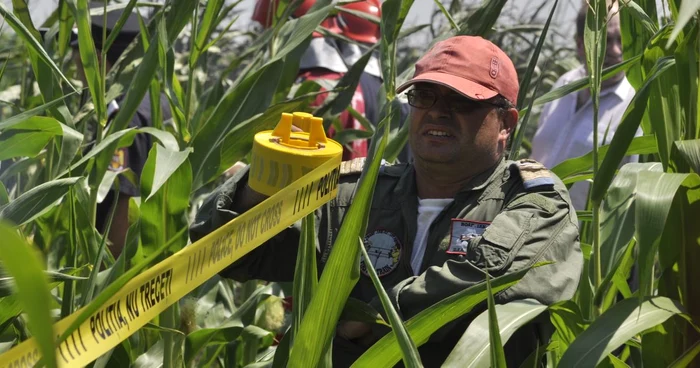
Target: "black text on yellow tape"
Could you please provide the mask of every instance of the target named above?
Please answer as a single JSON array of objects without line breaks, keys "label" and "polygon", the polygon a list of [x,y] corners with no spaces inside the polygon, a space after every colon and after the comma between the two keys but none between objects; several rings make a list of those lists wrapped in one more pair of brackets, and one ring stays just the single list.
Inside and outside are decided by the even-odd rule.
[{"label": "black text on yellow tape", "polygon": [[[339,175],[340,155],[327,161],[314,170],[278,192],[260,204],[210,234],[143,272],[129,282],[58,346],[56,354],[60,367],[76,367],[86,365],[116,346],[167,308],[226,267],[332,198],[336,195]],[[34,339],[29,339],[0,356],[0,368],[32,367],[41,357]],[[58,337],[81,314],[79,310],[54,325],[54,332]]]}]

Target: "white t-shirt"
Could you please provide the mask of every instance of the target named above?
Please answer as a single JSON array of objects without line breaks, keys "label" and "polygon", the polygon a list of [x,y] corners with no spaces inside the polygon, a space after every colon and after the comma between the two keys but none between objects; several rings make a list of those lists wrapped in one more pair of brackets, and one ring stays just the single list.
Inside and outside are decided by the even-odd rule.
[{"label": "white t-shirt", "polygon": [[443,210],[443,209],[453,201],[452,197],[447,199],[419,199],[417,222],[417,231],[413,246],[413,250],[411,258],[411,265],[414,275],[418,275],[420,272],[420,268],[424,257],[429,229],[432,223],[435,219]]}]

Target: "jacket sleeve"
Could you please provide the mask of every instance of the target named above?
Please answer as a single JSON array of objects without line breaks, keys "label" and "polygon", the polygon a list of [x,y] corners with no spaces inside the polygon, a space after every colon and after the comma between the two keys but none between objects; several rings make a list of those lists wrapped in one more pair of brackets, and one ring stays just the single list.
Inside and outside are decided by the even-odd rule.
[{"label": "jacket sleeve", "polygon": [[[273,237],[222,271],[220,275],[239,281],[246,281],[250,279],[258,279],[270,281],[291,281],[293,277],[296,257],[300,234],[300,222],[297,222]],[[247,183],[248,166],[230,178],[207,197],[195,217],[195,221],[190,228],[190,238],[193,243],[240,215],[231,209],[237,188]]]},{"label": "jacket sleeve", "polygon": [[572,297],[577,287],[581,272],[583,260],[578,239],[578,226],[574,210],[562,196],[566,196],[564,188],[559,191],[551,188],[545,191],[518,193],[496,217],[482,235],[470,240],[466,256],[459,260],[448,260],[441,266],[430,267],[422,274],[404,281],[390,291],[390,296],[403,317],[407,319],[444,298],[484,281],[484,274],[479,270],[486,270],[494,277],[531,267],[540,262],[554,262],[530,270],[519,283],[497,294],[496,301],[503,304],[516,299],[533,298],[546,305]]}]

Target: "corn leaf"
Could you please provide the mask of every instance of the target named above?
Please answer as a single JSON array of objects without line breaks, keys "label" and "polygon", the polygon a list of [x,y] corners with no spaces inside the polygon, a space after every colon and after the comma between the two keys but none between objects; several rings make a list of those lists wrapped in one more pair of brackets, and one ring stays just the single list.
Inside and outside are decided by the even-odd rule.
[{"label": "corn leaf", "polygon": [[344,219],[323,272],[316,292],[309,305],[295,339],[288,363],[289,367],[305,367],[318,365],[322,355],[330,346],[336,326],[346,301],[359,278],[359,248],[355,245],[357,237],[365,233],[374,190],[388,134],[388,126],[392,112],[380,122],[374,139],[376,150],[371,150],[367,160],[372,163],[365,166],[352,203]]},{"label": "corn leaf", "polygon": [[397,68],[396,55],[398,37],[409,10],[413,3],[413,0],[387,0],[382,5],[382,17],[380,27],[382,30],[380,46],[380,60],[385,94],[387,101],[392,101],[395,97]]},{"label": "corn leaf", "polygon": [[[59,177],[63,176],[76,169],[87,162],[90,159],[100,154],[107,149],[110,154],[112,154],[116,148],[130,145],[133,141],[134,135],[136,134],[136,130],[132,129],[126,129],[109,135],[103,140],[89,151],[79,160],[72,165],[66,170],[57,176]],[[111,160],[110,156],[106,157]]]},{"label": "corn leaf", "polygon": [[27,47],[37,54],[39,59],[48,65],[56,76],[62,80],[74,91],[77,91],[46,52],[37,40],[38,32],[34,35],[29,30],[15,15],[8,11],[4,4],[0,2],[0,14],[22,39],[26,43]]},{"label": "corn leaf", "polygon": [[[225,134],[222,141],[217,148],[219,150],[218,154],[210,157],[206,165],[212,165],[211,171],[205,173],[208,175],[203,177],[201,184],[211,181],[214,177],[230,167],[236,162],[240,160],[251,150],[254,135],[261,131],[273,129],[279,120],[279,118],[283,112],[297,111],[304,101],[300,99],[288,101],[270,106],[261,114],[257,114],[246,120],[241,122]],[[200,183],[196,179],[193,185],[196,189],[195,183]],[[213,169],[214,165],[218,165],[217,169]]]},{"label": "corn leaf", "polygon": [[[103,52],[107,52],[120,33],[124,25],[131,14],[133,10],[136,5],[137,0],[130,0],[124,7],[120,16],[115,25],[111,28],[102,48]],[[109,5],[108,7],[107,7],[109,12]],[[101,10],[105,8],[99,9]]]},{"label": "corn leaf", "polygon": [[696,1],[689,0],[685,0],[681,2],[681,6],[678,12],[678,18],[674,27],[673,31],[670,36],[666,44],[666,48],[670,47],[686,25],[699,10],[700,12],[700,2]]},{"label": "corn leaf", "polygon": [[[686,179],[676,192],[670,204],[670,208],[660,238],[651,244],[653,250],[656,243],[660,244],[653,266],[659,272],[657,291],[658,295],[677,300],[689,311],[697,310],[700,306],[700,291],[693,286],[700,273],[693,260],[700,258],[700,230],[691,219],[700,217],[700,178],[696,173],[684,174],[668,174],[652,173],[661,176],[660,181],[667,175],[680,176],[687,175]],[[663,360],[663,364],[667,365],[691,346],[700,336],[700,330],[693,326],[676,324],[670,321],[663,325],[663,332],[656,341],[650,341],[651,346],[663,347],[663,353],[659,352],[655,355]],[[660,222],[667,203],[655,203],[648,199],[645,203],[644,214],[652,222],[655,216]],[[647,238],[644,242],[645,249],[640,248],[640,270],[640,278],[648,274],[648,263],[643,272],[641,265],[647,262],[650,241],[655,240]],[[645,279],[641,279],[640,288],[645,287]],[[651,216],[650,211],[660,211]],[[656,205],[656,208],[649,208],[650,204]],[[639,194],[648,194],[647,189]],[[655,275],[657,271],[652,271],[651,275]]]},{"label": "corn leaf", "polygon": [[36,340],[44,362],[49,367],[57,367],[53,326],[50,310],[52,297],[42,264],[34,250],[21,238],[13,228],[5,223],[0,223],[0,236],[3,240],[0,244],[0,259],[3,263],[3,267],[15,280],[18,298],[23,311],[28,315],[29,323],[29,328]]},{"label": "corn leaf", "polygon": [[[188,83],[189,86],[187,100],[183,94],[182,88],[175,74],[175,58],[173,50],[168,47],[167,28],[165,24],[161,19],[156,22],[156,30],[159,65],[162,69],[162,76],[164,87],[164,93],[167,97],[175,127],[183,143],[191,141],[191,136],[188,125],[189,117],[190,94],[194,87],[195,81],[191,80]],[[160,115],[154,120],[154,124],[162,125],[162,112],[160,112],[161,87],[155,76],[149,89],[151,97],[151,105],[156,106]],[[145,29],[141,17],[139,17],[141,28]],[[186,109],[181,106],[184,102]]]},{"label": "corn leaf", "polygon": [[612,140],[610,146],[612,148],[607,154],[600,165],[600,169],[594,181],[591,191],[591,199],[595,202],[600,202],[605,194],[624,156],[638,129],[647,106],[647,101],[652,88],[652,83],[675,63],[669,58],[660,59],[652,74],[645,80],[645,84],[635,95],[630,104],[625,112]]},{"label": "corn leaf", "polygon": [[[367,271],[377,292],[379,299],[390,322],[393,332],[397,337],[397,341],[401,351],[403,362],[405,367],[422,367],[421,359],[415,344],[408,334],[401,318],[393,306],[391,300],[383,287],[374,267],[366,267]],[[361,237],[359,243],[363,258],[367,265],[372,263],[366,250]]]},{"label": "corn leaf", "polygon": [[661,78],[657,78],[652,81],[648,93],[648,104],[649,108],[646,113],[645,120],[642,126],[645,133],[652,132],[657,136],[659,151],[659,157],[665,168],[669,167],[670,152],[674,141],[682,139],[682,110],[684,105],[679,94],[679,78],[689,78],[684,75],[679,76],[673,50],[665,50],[665,41],[669,36],[671,29],[669,24],[654,35],[648,44],[643,55],[643,70],[646,79],[653,78],[661,69],[670,71]]},{"label": "corn leaf", "polygon": [[279,51],[272,56],[268,63],[274,63],[281,60],[289,54],[301,46],[328,15],[335,5],[333,4],[327,1],[316,1],[312,8],[308,13],[297,19],[293,19],[285,23],[280,30],[280,34],[287,36],[278,38],[278,40],[283,46]]},{"label": "corn leaf", "polygon": [[606,311],[615,303],[618,296],[618,292],[625,298],[631,298],[632,295],[628,281],[631,272],[634,265],[634,252],[636,248],[636,241],[630,240],[627,245],[619,250],[611,270],[602,281],[594,296],[594,304],[600,307],[602,312]]},{"label": "corn leaf", "polygon": [[191,69],[195,66],[201,54],[206,51],[206,45],[213,32],[218,24],[215,21],[224,4],[224,0],[213,0],[207,2],[205,10],[200,24],[196,34],[196,39],[190,55],[189,62]]},{"label": "corn leaf", "polygon": [[538,80],[533,92],[533,96],[530,100],[528,107],[526,110],[525,114],[520,123],[517,127],[512,144],[508,157],[509,160],[516,160],[520,154],[520,150],[525,133],[525,130],[528,125],[532,110],[532,107],[536,96],[544,74],[542,74]]},{"label": "corn leaf", "polygon": [[[405,325],[413,341],[419,346],[427,342],[430,335],[446,324],[468,313],[476,306],[483,302],[488,294],[486,283],[482,282],[444,299],[420,312],[406,322]],[[379,366],[391,366],[399,362],[401,357],[394,333],[389,333],[373,345],[354,363],[352,367]],[[517,283],[529,269],[525,269],[492,279],[492,293],[497,293]]]},{"label": "corn leaf", "polygon": [[[27,47],[28,54],[32,69],[35,75],[35,79],[41,92],[41,98],[45,101],[52,100],[59,97],[63,94],[50,64],[43,60],[40,54],[36,52],[32,47]],[[31,18],[26,0],[12,0],[12,4],[14,13],[35,40],[41,40],[41,35],[35,27]],[[66,106],[61,104],[56,108],[50,108],[49,110],[52,115],[63,123],[72,126],[71,116]],[[55,36],[54,30],[48,33],[52,41]],[[31,38],[26,41],[32,41]],[[49,45],[54,42],[49,42]]]},{"label": "corn leaf", "polygon": [[678,101],[680,109],[681,139],[695,139],[700,138],[700,127],[697,123],[698,119],[698,99],[700,95],[698,92],[698,75],[700,75],[700,67],[698,67],[698,61],[700,58],[700,53],[695,52],[700,45],[700,25],[696,22],[690,30],[687,36],[683,38],[674,51],[673,55],[676,61],[676,69],[677,75]]},{"label": "corn leaf", "polygon": [[53,168],[52,177],[55,177],[58,173],[62,172],[69,167],[74,158],[76,157],[81,148],[84,137],[81,133],[66,125],[58,123],[62,131],[60,143],[60,155],[58,163]]},{"label": "corn leaf", "polygon": [[[220,101],[208,120],[200,129],[194,137],[191,144],[194,149],[191,159],[192,165],[195,170],[193,174],[195,188],[202,186],[226,169],[221,167],[219,150],[226,134],[234,129],[237,124],[251,118],[265,109],[270,103],[282,69],[282,62],[269,64],[247,77],[239,84],[231,89]],[[279,115],[272,120],[276,123],[279,118]],[[248,140],[240,139],[246,143],[253,144]]]},{"label": "corn leaf", "polygon": [[97,114],[98,122],[104,126],[107,122],[106,109],[103,81],[101,76],[100,67],[105,68],[106,66],[100,64],[97,57],[97,53],[92,35],[90,14],[87,1],[70,0],[66,0],[73,11],[78,29],[78,38],[80,58],[94,106]]},{"label": "corn leaf", "polygon": [[18,226],[29,222],[36,218],[55,205],[57,201],[67,194],[71,186],[77,183],[80,177],[71,177],[73,178],[58,179],[45,183],[39,185],[24,193],[4,207],[0,211],[0,218],[6,221],[11,222]]},{"label": "corn leaf", "polygon": [[[639,244],[639,251],[638,260],[640,280],[640,297],[651,294],[654,260],[660,246],[661,236],[668,225],[667,219],[672,208],[674,198],[681,187],[688,188],[697,188],[700,184],[700,177],[696,174],[670,174],[659,172],[641,171],[639,175],[637,189],[636,208],[635,212],[636,222],[636,237]],[[689,203],[693,203],[696,199],[688,198]]]},{"label": "corn leaf", "polygon": [[[560,98],[571,93],[578,91],[587,87],[590,82],[590,78],[587,76],[557,88],[541,96],[535,100],[534,105],[541,105]],[[641,55],[636,56],[621,63],[605,68],[602,72],[601,81],[604,81],[620,72],[625,71],[641,62]]]},{"label": "corn leaf", "polygon": [[53,137],[64,134],[60,124],[55,119],[47,117],[37,117],[35,116],[13,126],[0,135],[0,160],[4,160],[10,158],[26,156],[35,158]]},{"label": "corn leaf", "polygon": [[486,273],[487,299],[488,309],[487,307],[488,319],[489,349],[490,355],[490,363],[491,367],[500,368],[507,368],[500,332],[499,324],[495,306],[494,295],[491,288],[490,274]]},{"label": "corn leaf", "polygon": [[6,188],[4,184],[1,180],[0,183],[0,209],[4,206],[10,202],[9,196]]},{"label": "corn leaf", "polygon": [[185,235],[187,228],[182,228],[179,232],[156,250],[148,255],[146,259],[135,265],[109,285],[86,306],[79,311],[80,312],[74,321],[64,330],[63,334],[59,336],[57,343],[61,343],[69,336],[84,322],[99,309],[129,281],[141,272],[148,266],[152,264],[161,254],[167,250],[174,244],[181,240],[182,235]]},{"label": "corn leaf", "polygon": [[635,229],[635,193],[637,189],[639,172],[646,171],[662,172],[662,166],[658,163],[629,163],[622,167],[611,184],[601,208],[601,261],[603,275],[609,275],[616,272],[615,263],[634,235]]},{"label": "corn leaf", "polygon": [[696,174],[700,174],[700,140],[696,139],[697,140],[679,141],[675,141],[671,157],[671,165],[675,172],[680,173],[695,172]]},{"label": "corn leaf", "polygon": [[681,356],[668,367],[673,368],[678,368],[687,367],[691,365],[695,360],[694,360],[700,353],[700,341],[698,341]]},{"label": "corn leaf", "polygon": [[42,114],[47,110],[58,106],[62,104],[65,99],[73,95],[78,92],[72,92],[54,100],[46,103],[39,106],[12,116],[0,122],[0,131],[7,129],[32,117]]},{"label": "corn leaf", "polygon": [[[658,26],[638,3],[630,0],[629,2],[620,2],[620,11],[619,11],[622,46],[623,60],[629,60],[638,56],[643,52],[648,42],[658,30]],[[637,90],[643,85],[642,65],[635,64],[626,71],[625,76],[632,86]],[[657,5],[652,3],[654,7]]]},{"label": "corn leaf", "polygon": [[[174,137],[168,132],[155,129],[151,127],[145,127],[137,129],[129,128],[110,134],[98,144],[94,146],[91,150],[84,154],[82,158],[76,162],[68,169],[60,174],[59,177],[67,174],[84,164],[90,159],[95,157],[99,160],[103,160],[101,165],[105,168],[111,160],[111,156],[115,149],[130,146],[136,134],[143,133],[149,134],[156,138],[166,148],[172,150],[178,150],[178,144]],[[105,154],[107,151],[109,155]]]},{"label": "corn leaf", "polygon": [[[535,47],[531,56],[527,69],[524,74],[520,83],[520,88],[516,105],[518,109],[522,108],[524,102],[530,87],[531,79],[536,69],[542,47],[544,45],[550,24],[558,4],[558,0],[555,0],[552,6],[551,10],[538,39],[537,45]],[[534,100],[537,94],[535,91],[532,98]],[[519,143],[517,147],[519,149]],[[530,108],[532,107],[532,102]]]},{"label": "corn leaf", "polygon": [[[152,252],[157,251],[159,246],[179,234],[180,230],[187,227],[186,217],[192,180],[192,169],[187,158],[191,151],[190,149],[181,152],[169,150],[157,144],[151,148],[140,179],[142,198],[146,198],[140,206],[141,216],[141,237],[144,253],[146,257]],[[180,242],[175,243],[176,248],[168,249],[173,253],[186,245],[187,235],[180,236]]]},{"label": "corn leaf", "polygon": [[57,12],[58,12],[59,29],[58,36],[58,54],[61,61],[65,57],[68,49],[73,26],[74,21],[66,0],[59,0],[58,8]]},{"label": "corn leaf", "polygon": [[258,288],[251,296],[249,296],[246,300],[226,321],[216,328],[203,328],[188,334],[185,340],[185,361],[189,367],[196,357],[205,347],[213,345],[225,345],[239,338],[245,326],[254,323],[257,307],[271,297],[272,291],[270,287]]},{"label": "corn leaf", "polygon": [[340,319],[348,321],[358,321],[372,324],[376,324],[388,327],[391,325],[385,320],[381,314],[370,305],[358,299],[351,297],[349,297],[345,305],[342,313]]},{"label": "corn leaf", "polygon": [[[550,357],[557,365],[563,354],[573,342],[585,329],[588,325],[584,321],[583,315],[579,307],[580,301],[576,302],[570,300],[557,303],[549,307],[550,321],[556,330],[551,340],[555,344]],[[581,282],[588,282],[587,278]]]},{"label": "corn leaf", "polygon": [[329,118],[339,114],[345,110],[350,104],[360,81],[360,78],[377,45],[371,48],[359,59],[351,66],[347,73],[343,75],[336,85],[334,89],[339,89],[339,92],[331,91],[321,106],[320,106],[312,113],[316,116],[322,116],[326,119],[325,114],[329,113]]},{"label": "corn leaf", "polygon": [[[586,172],[590,170],[592,166],[592,152],[588,152],[586,155],[568,159],[555,166],[551,171],[564,180],[574,175]],[[639,137],[634,137],[627,150],[624,156],[646,154],[652,154],[658,152],[656,137],[652,134]],[[611,145],[604,145],[599,148],[598,157],[603,161]]]},{"label": "corn leaf", "polygon": [[448,21],[450,25],[451,29],[455,30],[457,32],[461,31],[459,26],[455,21],[449,12],[439,0],[434,0],[434,2],[438,7]]},{"label": "corn leaf", "polygon": [[[392,122],[391,127],[400,126],[400,128],[392,130],[392,134],[390,134],[390,139],[385,152],[385,159],[389,162],[395,162],[400,154],[403,152],[408,140],[410,124],[410,115],[406,115],[404,121],[402,121],[403,116],[397,115]],[[402,104],[397,98],[392,102],[394,110],[395,109],[402,111]]]},{"label": "corn leaf", "polygon": [[484,1],[481,6],[468,17],[460,26],[460,30],[459,35],[465,35],[484,36],[490,31],[500,15],[503,8],[507,0],[492,0],[490,1]]},{"label": "corn leaf", "polygon": [[148,186],[143,187],[144,192],[141,193],[142,197],[147,201],[158,191],[173,174],[187,159],[188,155],[191,153],[191,149],[187,149],[181,152],[172,150],[157,144],[154,146],[155,152],[155,159],[152,176],[152,181],[150,181]]},{"label": "corn leaf", "polygon": [[3,330],[7,327],[8,323],[13,321],[22,311],[22,307],[21,303],[17,294],[11,294],[6,296],[0,297],[0,326]]},{"label": "corn leaf", "polygon": [[[158,47],[148,48],[132,79],[125,97],[119,111],[110,125],[109,133],[123,130],[134,115],[150,86],[150,82],[158,66]],[[171,48],[175,40],[187,23],[192,15],[196,2],[188,0],[173,0],[170,5],[179,11],[170,12],[166,18],[166,31],[168,40],[167,49]],[[110,89],[107,96],[121,94],[120,88],[124,87],[116,82]],[[158,41],[158,35],[153,35],[149,43],[152,44]],[[113,73],[119,73],[123,71],[120,67],[115,67]],[[152,22],[154,29],[157,22]]]},{"label": "corn leaf", "polygon": [[290,336],[292,343],[301,323],[305,312],[318,286],[318,279],[316,261],[315,213],[311,213],[302,220],[302,227],[294,275],[293,290],[293,320],[290,332]]},{"label": "corn leaf", "polygon": [[[473,320],[444,363],[442,367],[490,367],[489,357],[490,341],[484,338],[485,334],[490,334],[489,321],[489,312],[485,311]],[[498,316],[498,323],[500,327],[500,333],[504,345],[518,329],[531,321],[547,309],[547,306],[543,305],[532,299],[525,299],[494,306]]]},{"label": "corn leaf", "polygon": [[[158,47],[149,47],[137,69],[132,82],[128,89],[117,114],[110,122],[108,133],[111,134],[127,128],[129,122],[133,117],[146,94],[150,86],[150,83],[158,65]],[[149,43],[152,44],[157,41],[153,39],[158,36],[153,36]]]},{"label": "corn leaf", "polygon": [[664,297],[655,297],[653,298],[646,298],[640,303],[636,298],[628,299],[619,302],[599,317],[583,332],[573,341],[564,354],[559,364],[564,367],[589,367],[596,366],[610,353],[635,335],[644,331],[665,321],[673,315],[682,315],[683,309],[679,303]]}]

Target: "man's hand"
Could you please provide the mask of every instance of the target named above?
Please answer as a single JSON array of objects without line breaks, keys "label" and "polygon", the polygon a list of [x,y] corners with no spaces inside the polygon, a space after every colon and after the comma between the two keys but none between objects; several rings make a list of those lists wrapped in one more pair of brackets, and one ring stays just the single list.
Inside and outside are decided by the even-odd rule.
[{"label": "man's hand", "polygon": [[341,321],[338,326],[336,331],[337,335],[347,340],[352,340],[363,346],[369,346],[377,340],[372,333],[371,325],[363,322],[351,321]]}]

